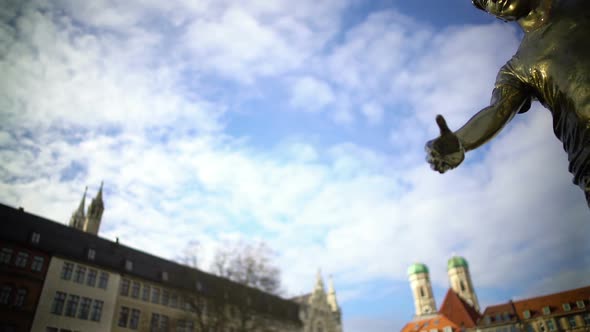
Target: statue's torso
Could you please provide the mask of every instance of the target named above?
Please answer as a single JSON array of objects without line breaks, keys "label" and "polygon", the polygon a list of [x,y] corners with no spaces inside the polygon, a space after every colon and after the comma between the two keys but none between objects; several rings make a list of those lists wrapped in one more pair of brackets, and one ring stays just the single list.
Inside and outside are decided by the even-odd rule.
[{"label": "statue's torso", "polygon": [[[590,0],[557,2],[549,24],[526,34],[517,53],[511,61],[519,77],[532,88],[536,97],[546,106],[554,112],[569,111],[574,111],[582,122],[590,122]],[[567,105],[567,110],[562,109]]]},{"label": "statue's torso", "polygon": [[550,21],[547,25],[526,34],[516,54],[499,73],[499,82],[515,82],[528,91],[552,112],[555,135],[562,141],[570,162],[570,170],[574,175],[574,182],[582,186],[590,180],[590,0],[556,0]]}]

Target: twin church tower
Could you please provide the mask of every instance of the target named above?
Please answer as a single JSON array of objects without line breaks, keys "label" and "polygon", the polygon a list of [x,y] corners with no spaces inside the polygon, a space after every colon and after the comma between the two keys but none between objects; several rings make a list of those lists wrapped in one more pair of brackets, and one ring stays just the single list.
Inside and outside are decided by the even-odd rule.
[{"label": "twin church tower", "polygon": [[[437,313],[437,310],[433,293],[428,269],[426,265],[421,263],[416,263],[409,267],[408,272],[409,279],[414,299],[415,309],[416,316],[422,316]],[[448,260],[447,269],[450,285],[452,289],[457,295],[478,312],[480,311],[478,300],[474,289],[469,270],[467,261],[462,257],[454,256]]]},{"label": "twin church tower", "polygon": [[91,200],[91,202],[86,213],[84,212],[87,188],[86,188],[78,209],[75,210],[70,219],[69,226],[98,236],[102,216],[104,209],[104,203],[102,198],[103,184],[102,182],[100,188],[95,198]]}]

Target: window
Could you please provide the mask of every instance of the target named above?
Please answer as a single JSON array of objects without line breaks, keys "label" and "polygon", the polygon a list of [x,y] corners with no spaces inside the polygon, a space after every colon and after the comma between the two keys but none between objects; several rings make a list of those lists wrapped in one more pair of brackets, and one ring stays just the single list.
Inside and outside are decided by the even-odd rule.
[{"label": "window", "polygon": [[426,321],[423,326],[423,328],[424,328],[428,327],[429,323],[430,322]]},{"label": "window", "polygon": [[496,314],[495,318],[495,322],[501,322],[502,320],[502,316],[499,312],[498,314]]},{"label": "window", "polygon": [[42,270],[44,261],[44,258],[39,256],[34,256],[31,266],[31,270],[36,272],[40,272]]},{"label": "window", "polygon": [[165,271],[163,271],[161,275],[163,281],[168,281],[168,273]]},{"label": "window", "polygon": [[576,325],[576,321],[574,316],[569,316],[568,318],[568,322],[570,326],[570,328],[574,328],[578,325]]},{"label": "window", "polygon": [[123,327],[127,327],[127,324],[129,316],[129,308],[127,307],[121,307],[120,314],[119,312],[118,326]]},{"label": "window", "polygon": [[170,306],[174,308],[177,308],[178,298],[177,294],[173,293],[171,296],[170,301]]},{"label": "window", "polygon": [[99,284],[98,287],[102,289],[106,289],[107,287],[109,278],[109,274],[105,272],[101,272],[99,280]]},{"label": "window", "polygon": [[131,311],[131,315],[129,323],[129,328],[132,329],[138,329],[140,318],[140,311],[136,309],[132,309]]},{"label": "window", "polygon": [[491,318],[489,316],[485,316],[484,319],[484,323],[485,325],[489,325],[491,322]]},{"label": "window", "polygon": [[59,315],[61,315],[63,310],[64,304],[65,302],[66,294],[62,292],[56,292],[51,308],[51,313]]},{"label": "window", "polygon": [[148,285],[144,285],[143,290],[142,296],[142,300],[147,301],[149,301],[150,291],[151,293],[151,287]]},{"label": "window", "polygon": [[460,280],[460,288],[463,293],[466,289],[463,281],[464,280]]},{"label": "window", "polygon": [[21,307],[24,305],[26,298],[27,294],[27,290],[23,288],[19,288],[17,291],[15,300],[14,305],[17,307]]},{"label": "window", "polygon": [[79,296],[70,294],[66,305],[65,315],[71,317],[75,317],[76,315],[79,300]]},{"label": "window", "polygon": [[152,303],[156,303],[156,304],[160,302],[160,289],[154,287],[152,290],[152,297],[151,299]]},{"label": "window", "polygon": [[423,287],[420,287],[420,293],[421,297],[425,297],[425,293]]},{"label": "window", "polygon": [[94,260],[96,255],[96,253],[95,249],[91,248],[89,248],[87,254],[87,258],[90,260]]},{"label": "window", "polygon": [[531,316],[530,310],[526,310],[523,312],[523,316],[525,319],[529,319]]},{"label": "window", "polygon": [[505,321],[509,321],[510,319],[510,313],[506,312],[503,313],[503,318]]},{"label": "window", "polygon": [[151,331],[157,332],[160,324],[160,315],[156,313],[152,313],[151,319],[150,323]]},{"label": "window", "polygon": [[542,308],[543,314],[545,315],[549,315],[551,313],[550,308],[549,306],[546,306]]},{"label": "window", "polygon": [[583,309],[585,308],[585,304],[583,300],[578,300],[580,301],[576,301],[577,308],[579,309]]},{"label": "window", "polygon": [[16,257],[15,261],[15,265],[18,267],[26,267],[29,255],[29,254],[24,252],[19,252]]},{"label": "window", "polygon": [[443,328],[443,332],[452,332],[452,328],[450,326],[446,326]]},{"label": "window", "polygon": [[78,314],[78,318],[86,320],[88,319],[89,311],[90,313],[90,308],[92,300],[90,298],[84,297],[83,297],[81,302],[80,305],[80,309]]},{"label": "window", "polygon": [[137,281],[133,281],[132,284],[131,293],[131,297],[136,299],[139,297],[140,287],[140,283]]},{"label": "window", "polygon": [[438,329],[431,329],[430,332],[438,332]]},{"label": "window", "polygon": [[195,286],[198,291],[202,291],[203,288],[201,283],[200,281],[196,281],[195,284]]},{"label": "window", "polygon": [[535,332],[534,328],[533,328],[532,324],[526,324],[526,332]]},{"label": "window", "polygon": [[12,256],[13,250],[9,248],[2,248],[2,249],[0,252],[0,263],[5,264],[9,264],[11,260]]},{"label": "window", "polygon": [[12,291],[12,287],[8,285],[4,285],[1,290],[0,293],[0,304],[8,304],[9,302]]},{"label": "window", "polygon": [[169,304],[169,291],[165,289],[162,292],[162,305],[168,306]]},{"label": "window", "polygon": [[162,315],[161,318],[160,327],[162,331],[168,331],[169,325],[169,317],[165,315]]},{"label": "window", "polygon": [[89,269],[87,277],[86,283],[88,286],[95,287],[97,275],[97,270],[91,269]]},{"label": "window", "polygon": [[68,262],[64,262],[64,264],[62,268],[61,278],[65,280],[70,280],[73,272],[73,264]]},{"label": "window", "polygon": [[571,307],[569,303],[564,303],[563,305],[562,303],[563,310],[566,311],[570,311],[571,309]]},{"label": "window", "polygon": [[94,300],[91,316],[91,320],[96,321],[100,321],[104,302],[99,300]]},{"label": "window", "polygon": [[129,260],[126,260],[125,263],[125,269],[128,271],[132,271],[133,267],[133,262]]},{"label": "window", "polygon": [[38,244],[40,241],[40,233],[34,232],[31,235],[31,242],[35,244]]},{"label": "window", "polygon": [[590,326],[590,313],[586,313],[583,317],[584,321],[586,325],[586,326]]},{"label": "window", "polygon": [[74,275],[74,279],[73,281],[77,283],[83,284],[85,279],[86,273],[86,267],[78,265],[76,269],[76,271]]},{"label": "window", "polygon": [[552,320],[548,320],[547,319],[546,324],[549,329],[549,331],[556,331],[557,329],[554,321]]},{"label": "window", "polygon": [[121,279],[120,290],[120,295],[124,296],[128,296],[129,291],[130,281],[129,279]]}]

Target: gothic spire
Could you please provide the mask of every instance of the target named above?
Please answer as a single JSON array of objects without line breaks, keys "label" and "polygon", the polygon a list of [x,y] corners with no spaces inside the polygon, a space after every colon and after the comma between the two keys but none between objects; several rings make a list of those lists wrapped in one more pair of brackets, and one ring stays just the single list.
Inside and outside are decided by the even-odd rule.
[{"label": "gothic spire", "polygon": [[336,294],[333,282],[332,276],[330,274],[328,284],[328,290],[327,299],[328,303],[333,311],[339,311],[340,309],[337,301]]},{"label": "gothic spire", "polygon": [[82,229],[83,227],[85,216],[84,210],[85,206],[85,199],[87,191],[87,185],[86,187],[83,196],[80,202],[79,206],[73,213],[70,219],[69,226],[75,228]]},{"label": "gothic spire", "polygon": [[91,202],[88,208],[85,225],[84,226],[84,231],[97,235],[98,233],[101,221],[102,215],[104,211],[104,203],[102,197],[103,185],[102,181],[100,188],[95,198]]}]

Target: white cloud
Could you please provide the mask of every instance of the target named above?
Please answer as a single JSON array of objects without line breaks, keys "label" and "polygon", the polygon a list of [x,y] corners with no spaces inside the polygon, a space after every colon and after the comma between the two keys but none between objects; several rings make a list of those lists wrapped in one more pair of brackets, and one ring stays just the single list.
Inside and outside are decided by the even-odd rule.
[{"label": "white cloud", "polygon": [[[0,99],[3,122],[0,129],[0,200],[65,223],[78,203],[84,186],[88,184],[92,196],[101,180],[105,180],[105,212],[101,235],[171,259],[190,241],[197,239],[205,249],[205,262],[213,247],[229,238],[252,237],[266,241],[277,251],[288,293],[310,291],[317,266],[336,277],[338,292],[346,295],[343,306],[353,303],[365,285],[376,280],[406,281],[406,266],[417,260],[429,264],[434,285],[447,286],[445,263],[452,251],[468,258],[476,289],[528,284],[530,278],[550,278],[561,262],[590,252],[583,235],[589,233],[588,210],[580,190],[570,184],[566,156],[551,132],[550,115],[538,106],[515,120],[486,150],[469,153],[464,165],[443,176],[431,171],[423,160],[423,143],[437,133],[433,114],[444,113],[453,129],[487,101],[497,68],[509,57],[517,43],[513,30],[502,25],[469,26],[436,32],[392,11],[375,13],[350,30],[324,56],[318,52],[337,31],[341,6],[332,1],[313,6],[310,0],[289,7],[280,2],[249,1],[237,7],[224,2],[174,3],[151,1],[138,13],[135,4],[108,8],[110,1],[95,6],[67,2],[72,16],[94,28],[80,27],[54,12],[27,7],[18,23],[19,35],[3,24],[0,43],[7,52],[0,62]],[[287,100],[295,107],[307,110],[331,109],[331,117],[353,129],[358,111],[371,122],[385,122],[383,109],[392,109],[392,124],[387,123],[394,154],[337,136],[328,146],[308,140],[305,135],[269,143],[270,149],[261,149],[236,136],[224,125],[234,104],[209,95],[208,84],[224,90],[227,86],[196,74],[188,92],[183,81],[196,68],[257,86],[260,76],[289,74],[285,81],[295,80]],[[184,37],[200,42],[169,49],[160,49],[179,40],[146,23],[156,9],[172,14],[172,31],[189,27]],[[566,269],[556,280],[574,281],[588,263],[581,267]],[[347,320],[347,328],[369,323],[369,317]],[[533,289],[551,289],[553,283],[542,281]],[[370,317],[372,323],[390,328],[390,323]],[[308,41],[306,35],[316,28],[322,33]],[[317,135],[334,135],[330,127]]]},{"label": "white cloud", "polygon": [[310,112],[317,111],[331,104],[334,100],[334,95],[329,85],[313,77],[308,76],[297,79],[293,85],[292,94],[290,101],[291,106],[297,109]]}]

